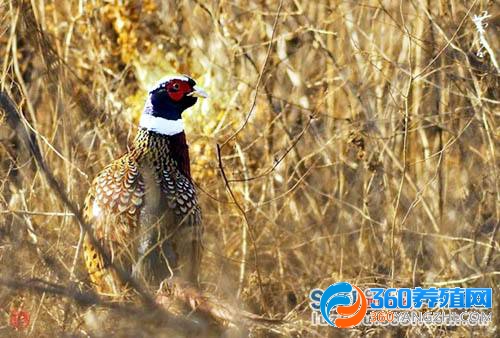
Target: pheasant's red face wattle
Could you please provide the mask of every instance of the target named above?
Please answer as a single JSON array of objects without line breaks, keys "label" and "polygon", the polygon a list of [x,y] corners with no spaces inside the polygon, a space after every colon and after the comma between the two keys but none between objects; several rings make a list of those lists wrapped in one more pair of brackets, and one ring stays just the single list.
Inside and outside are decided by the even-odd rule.
[{"label": "pheasant's red face wattle", "polygon": [[169,81],[165,86],[165,88],[170,98],[174,101],[180,101],[186,94],[191,93],[193,89],[189,83],[185,81],[174,79],[176,80]]}]

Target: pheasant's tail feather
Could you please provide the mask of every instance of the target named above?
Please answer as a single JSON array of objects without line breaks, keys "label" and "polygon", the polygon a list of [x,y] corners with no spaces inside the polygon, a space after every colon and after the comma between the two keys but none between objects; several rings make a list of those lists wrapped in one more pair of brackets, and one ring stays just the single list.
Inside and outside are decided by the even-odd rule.
[{"label": "pheasant's tail feather", "polygon": [[112,270],[106,267],[102,256],[90,242],[87,236],[84,242],[84,259],[87,270],[92,283],[100,294],[111,296],[121,296],[119,280]]},{"label": "pheasant's tail feather", "polygon": [[290,323],[284,320],[267,318],[238,309],[224,301],[202,291],[188,283],[177,278],[174,278],[169,281],[167,290],[161,290],[157,297],[157,302],[161,305],[170,305],[172,298],[188,306],[193,310],[215,320],[218,323],[224,326],[231,326],[270,330],[276,332],[290,332]]}]

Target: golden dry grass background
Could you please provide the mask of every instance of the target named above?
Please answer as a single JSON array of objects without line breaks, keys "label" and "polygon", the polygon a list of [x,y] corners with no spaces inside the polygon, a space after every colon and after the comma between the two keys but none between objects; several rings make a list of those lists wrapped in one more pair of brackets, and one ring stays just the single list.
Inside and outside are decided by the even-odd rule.
[{"label": "golden dry grass background", "polygon": [[[204,289],[248,311],[294,322],[290,335],[320,336],[341,334],[330,328],[319,329],[309,326],[308,292],[315,287],[325,287],[336,281],[349,281],[360,287],[398,287],[431,286],[492,287],[495,298],[494,321],[498,321],[500,259],[498,243],[499,203],[498,151],[499,83],[498,3],[484,0],[418,1],[251,1],[117,1],[1,0],[0,5],[0,78],[2,91],[12,97],[35,133],[45,160],[69,197],[81,207],[92,177],[110,161],[125,152],[134,134],[148,85],[170,72],[190,74],[211,96],[185,113],[194,179],[198,187],[206,231],[202,281]],[[1,115],[0,134],[0,274],[0,334],[41,336],[130,335],[177,335],[137,316],[121,309],[109,310],[122,320],[106,321],[107,315],[74,300],[68,290],[90,291],[89,283],[77,251],[80,230],[77,222],[41,174],[31,156]],[[497,324],[484,328],[425,327],[387,330],[358,327],[342,335],[495,336]],[[10,310],[23,308],[31,313],[30,327],[18,333],[8,325]],[[490,13],[482,37],[472,18]],[[51,284],[56,289],[28,287],[33,281]]]}]

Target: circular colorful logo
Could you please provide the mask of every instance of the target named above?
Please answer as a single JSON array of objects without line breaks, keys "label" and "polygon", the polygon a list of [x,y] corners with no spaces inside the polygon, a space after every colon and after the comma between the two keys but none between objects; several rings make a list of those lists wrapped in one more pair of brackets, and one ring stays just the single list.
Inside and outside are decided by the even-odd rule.
[{"label": "circular colorful logo", "polygon": [[[358,287],[346,282],[340,282],[335,284],[330,285],[323,293],[320,300],[320,310],[323,317],[329,325],[341,328],[347,328],[352,327],[360,323],[366,314],[367,310],[367,301],[365,295]],[[335,309],[339,317],[332,322],[330,318],[330,312]],[[356,296],[354,296],[354,291],[356,291]]]}]

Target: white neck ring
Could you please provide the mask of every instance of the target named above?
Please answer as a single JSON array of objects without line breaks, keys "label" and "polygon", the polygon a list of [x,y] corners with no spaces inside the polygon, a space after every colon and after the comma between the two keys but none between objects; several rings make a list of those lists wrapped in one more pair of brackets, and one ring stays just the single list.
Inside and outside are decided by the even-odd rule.
[{"label": "white neck ring", "polygon": [[161,134],[171,136],[180,133],[184,131],[184,127],[182,119],[174,120],[169,120],[164,118],[158,117],[153,116],[149,114],[142,114],[139,124],[139,127]]}]

